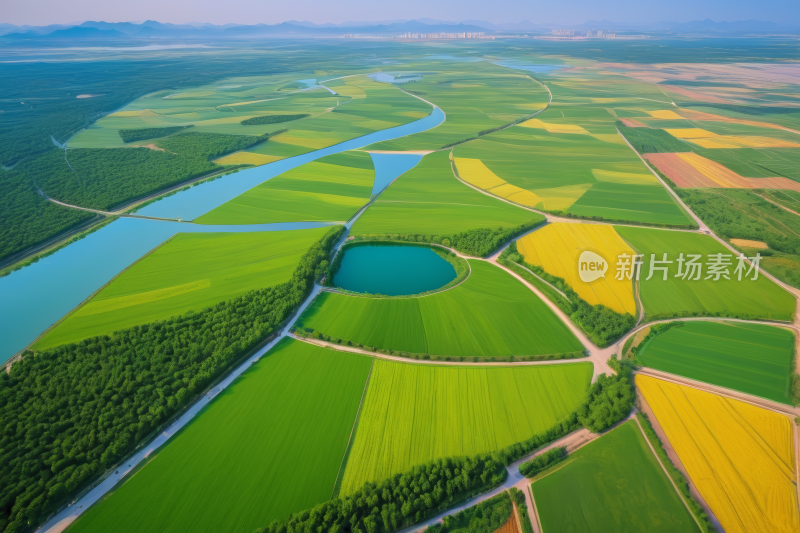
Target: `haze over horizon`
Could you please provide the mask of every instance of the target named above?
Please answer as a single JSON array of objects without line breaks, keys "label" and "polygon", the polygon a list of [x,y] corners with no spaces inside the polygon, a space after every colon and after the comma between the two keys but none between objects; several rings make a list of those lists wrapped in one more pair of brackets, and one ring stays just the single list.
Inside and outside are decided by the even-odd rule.
[{"label": "haze over horizon", "polygon": [[400,4],[390,4],[359,0],[351,1],[344,11],[341,4],[314,0],[266,7],[251,0],[229,0],[221,11],[219,3],[208,0],[166,2],[154,0],[143,0],[133,3],[111,3],[98,0],[90,0],[67,4],[53,0],[30,0],[6,5],[0,23],[37,26],[53,24],[74,24],[86,21],[127,22],[150,20],[179,24],[198,22],[217,24],[274,24],[292,20],[338,24],[350,21],[384,21],[426,18],[450,21],[479,20],[497,24],[525,21],[570,25],[583,23],[589,20],[607,20],[619,23],[650,24],[663,21],[680,22],[709,19],[729,22],[754,19],[784,24],[797,24],[800,20],[800,2],[785,0],[766,0],[757,4],[742,0],[693,2],[689,0],[676,0],[667,4],[646,4],[633,0],[620,0],[601,4],[587,0],[572,0],[555,4],[540,2],[532,4],[514,0],[499,0],[490,5],[474,0],[461,1],[443,0],[434,4],[420,0],[409,0]]}]

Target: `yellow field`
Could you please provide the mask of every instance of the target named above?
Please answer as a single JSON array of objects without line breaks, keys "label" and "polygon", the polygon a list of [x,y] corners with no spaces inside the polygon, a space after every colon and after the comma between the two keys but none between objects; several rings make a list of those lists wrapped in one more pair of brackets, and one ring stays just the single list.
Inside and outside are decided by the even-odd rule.
[{"label": "yellow field", "polygon": [[134,111],[121,111],[110,114],[109,117],[138,117],[140,116],[142,112],[138,110]]},{"label": "yellow field", "polygon": [[747,247],[759,249],[767,249],[768,245],[761,241],[750,240],[744,239],[730,239],[731,243],[737,246],[742,247]]},{"label": "yellow field", "polygon": [[654,118],[671,120],[675,119],[679,120],[683,118],[675,112],[671,110],[660,110],[656,111],[648,111],[648,114]]},{"label": "yellow field", "polygon": [[465,181],[496,196],[507,199],[518,204],[540,209],[553,210],[564,210],[568,208],[590,188],[592,184],[580,184],[554,188],[531,191],[516,186],[507,182],[495,174],[479,159],[455,158],[454,160],[460,177]]},{"label": "yellow field", "polygon": [[659,184],[658,180],[652,174],[642,173],[629,173],[597,169],[592,169],[593,176],[600,182],[607,182],[623,184],[648,184],[646,183]]},{"label": "yellow field", "polygon": [[684,139],[692,139],[712,137],[716,137],[718,135],[716,134],[700,128],[683,128],[679,129],[666,129],[666,131],[672,135],[677,138]]},{"label": "yellow field", "polygon": [[519,124],[521,126],[531,128],[544,129],[550,133],[590,134],[587,130],[580,126],[571,124],[564,124],[546,123],[538,119],[530,119]]},{"label": "yellow field", "polygon": [[257,166],[263,165],[283,158],[283,157],[266,155],[248,152],[237,152],[216,160],[214,162],[221,165],[232,165],[247,164]]},{"label": "yellow field", "polygon": [[704,148],[715,149],[758,148],[799,148],[800,144],[776,138],[756,136],[716,136],[707,138],[693,138],[691,142]]},{"label": "yellow field", "polygon": [[792,427],[789,419],[785,416],[738,401],[642,375],[636,375],[635,381],[697,488],[727,533],[750,532],[769,533],[796,532],[800,529],[794,471]]},{"label": "yellow field", "polygon": [[[592,305],[601,304],[620,313],[636,314],[632,280],[622,281],[616,280],[614,266],[618,255],[624,253],[631,255],[636,254],[622,239],[611,225],[555,223],[549,224],[517,241],[518,249],[528,263],[542,267],[546,272],[564,279],[578,295]],[[592,251],[603,257],[610,264],[604,278],[600,278],[590,283],[583,282],[578,275],[578,258],[583,251]]]}]

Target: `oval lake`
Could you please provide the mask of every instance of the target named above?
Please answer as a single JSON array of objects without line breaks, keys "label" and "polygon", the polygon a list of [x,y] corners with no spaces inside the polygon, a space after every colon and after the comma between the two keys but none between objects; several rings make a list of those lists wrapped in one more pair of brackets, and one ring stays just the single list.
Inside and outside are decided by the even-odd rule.
[{"label": "oval lake", "polygon": [[337,287],[356,292],[394,296],[415,294],[436,289],[445,285],[457,277],[453,266],[428,247],[397,244],[371,244],[351,247],[345,251],[340,267],[334,278],[334,283]]}]

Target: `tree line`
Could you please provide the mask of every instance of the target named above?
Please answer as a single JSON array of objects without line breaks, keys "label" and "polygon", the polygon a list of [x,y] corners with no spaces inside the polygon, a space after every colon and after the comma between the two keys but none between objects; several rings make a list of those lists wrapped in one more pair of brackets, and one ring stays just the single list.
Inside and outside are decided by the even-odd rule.
[{"label": "tree line", "polygon": [[567,451],[566,446],[562,446],[553,448],[521,464],[519,468],[520,473],[529,478],[532,478],[541,472],[562,461],[567,457]]},{"label": "tree line", "polygon": [[253,117],[240,121],[241,125],[260,125],[280,123],[297,120],[310,116],[310,114],[292,114],[290,115],[268,115]]},{"label": "tree line", "polygon": [[136,142],[136,141],[160,138],[176,133],[193,125],[187,126],[159,127],[146,128],[124,129],[117,130],[124,143]]},{"label": "tree line", "polygon": [[201,310],[34,353],[28,351],[7,373],[0,373],[0,532],[15,533],[29,529],[51,514],[88,482],[131,452],[140,442],[171,418],[237,361],[273,334],[310,293],[315,281],[327,270],[330,250],[345,229],[341,226],[332,228],[302,256],[289,282],[255,291]]},{"label": "tree line", "polygon": [[599,432],[626,418],[632,410],[635,398],[630,365],[624,365],[620,373],[612,376],[600,375],[596,383],[590,386],[584,403],[566,418],[543,432],[490,454],[480,454],[470,457],[457,457],[438,459],[378,482],[368,482],[352,494],[335,498],[271,524],[255,533],[392,533],[417,523],[475,494],[502,483],[506,478],[507,472],[504,467],[533,451],[582,427]]},{"label": "tree line", "polygon": [[435,235],[419,234],[373,234],[353,235],[355,242],[365,240],[415,242],[439,244],[446,247],[454,249],[466,255],[477,257],[486,257],[495,251],[506,242],[536,227],[545,221],[540,217],[514,227],[478,228],[454,234]]},{"label": "tree line", "polygon": [[50,197],[69,204],[109,211],[115,206],[145,196],[223,168],[210,160],[266,140],[267,136],[246,136],[210,133],[184,132],[153,142],[163,150],[154,150],[146,147],[104,149],[82,148],[52,151],[24,165],[22,171],[28,180],[37,185]]},{"label": "tree line", "polygon": [[[548,273],[541,267],[527,263],[522,255],[518,251],[517,245],[514,241],[504,250],[499,259],[500,263],[523,277],[545,293],[551,301],[557,305],[595,344],[601,347],[605,347],[631,329],[635,324],[635,318],[629,313],[621,314],[601,304],[592,305],[581,298],[563,279]],[[524,270],[520,266],[530,270],[563,293],[566,298]]]},{"label": "tree line", "polygon": [[458,512],[444,517],[442,523],[436,523],[431,525],[426,529],[426,533],[492,533],[498,530],[510,519],[513,508],[509,493],[504,491],[499,494]]}]

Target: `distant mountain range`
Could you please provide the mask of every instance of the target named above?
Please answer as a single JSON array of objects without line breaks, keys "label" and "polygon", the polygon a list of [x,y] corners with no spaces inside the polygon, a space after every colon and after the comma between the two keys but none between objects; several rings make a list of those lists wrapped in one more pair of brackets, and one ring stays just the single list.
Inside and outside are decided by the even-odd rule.
[{"label": "distant mountain range", "polygon": [[176,39],[200,39],[278,37],[313,37],[340,36],[346,33],[377,35],[397,35],[408,32],[417,33],[463,32],[510,33],[528,32],[536,34],[548,33],[553,29],[574,29],[578,31],[598,30],[624,32],[650,32],[674,34],[741,34],[796,33],[800,30],[800,24],[781,24],[756,20],[729,22],[716,22],[709,19],[684,23],[664,22],[642,24],[613,22],[608,20],[590,21],[577,25],[566,25],[525,21],[499,24],[479,20],[449,21],[422,18],[413,20],[351,21],[338,24],[320,24],[294,20],[272,25],[265,24],[245,25],[233,24],[217,25],[205,23],[171,24],[148,20],[143,22],[104,22],[88,21],[78,24],[39,26],[17,26],[0,22],[0,40],[81,40]]}]

